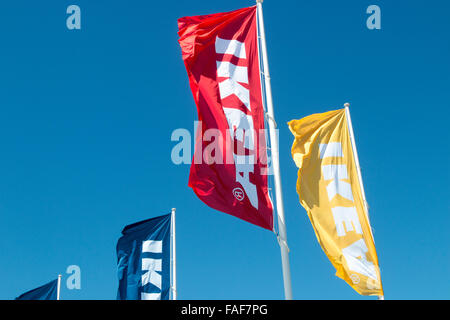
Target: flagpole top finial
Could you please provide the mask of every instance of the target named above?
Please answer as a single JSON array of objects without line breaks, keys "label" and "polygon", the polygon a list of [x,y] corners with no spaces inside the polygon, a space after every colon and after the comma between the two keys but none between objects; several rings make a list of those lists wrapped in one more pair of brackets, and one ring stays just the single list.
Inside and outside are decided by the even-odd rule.
[{"label": "flagpole top finial", "polygon": [[350,103],[346,102],[345,104],[344,102],[344,107],[348,108],[350,105]]},{"label": "flagpole top finial", "polygon": [[263,0],[256,0],[257,3],[263,3]]}]

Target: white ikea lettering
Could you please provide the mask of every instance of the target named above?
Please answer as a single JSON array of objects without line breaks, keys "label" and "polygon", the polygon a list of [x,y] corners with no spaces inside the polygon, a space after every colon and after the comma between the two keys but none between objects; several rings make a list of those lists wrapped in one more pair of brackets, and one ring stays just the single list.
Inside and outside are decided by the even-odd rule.
[{"label": "white ikea lettering", "polygon": [[237,96],[242,103],[250,110],[250,99],[249,90],[242,86],[239,82],[248,84],[248,71],[246,66],[238,66],[226,61],[217,61],[217,73],[218,77],[226,77],[229,78],[219,83],[219,91],[221,99],[223,99],[233,94]]},{"label": "white ikea lettering", "polygon": [[246,57],[245,44],[236,40],[227,40],[216,37],[215,47],[216,53],[221,54],[231,54],[239,58],[246,59]]},{"label": "white ikea lettering", "polygon": [[347,169],[347,165],[323,165],[322,167],[323,177],[324,175],[324,180],[331,180],[336,178],[339,179],[348,179]]},{"label": "white ikea lettering", "polygon": [[223,110],[225,114],[229,127],[231,137],[244,142],[244,147],[250,150],[254,150],[253,123],[253,119],[250,115],[246,115],[245,113],[238,109],[232,108],[225,108],[224,106]]},{"label": "white ikea lettering", "polygon": [[158,253],[162,253],[162,241],[150,240],[145,240],[147,241],[143,241],[142,250],[142,252]]},{"label": "white ikea lettering", "polygon": [[360,239],[342,250],[347,263],[350,270],[357,272],[375,280],[378,281],[378,279],[374,264],[370,262],[366,259],[366,253],[368,249],[364,241],[364,239]]},{"label": "white ikea lettering", "polygon": [[[248,70],[247,66],[239,66],[235,65],[230,62],[221,61],[217,61],[217,73],[218,77],[226,77],[227,79],[219,83],[219,91],[221,99],[223,99],[231,95],[236,95],[243,104],[251,111],[249,90],[243,86],[238,82],[248,83]],[[216,53],[220,53],[231,54],[237,57],[244,59],[246,58],[245,51],[245,47],[244,43],[234,40],[225,40],[218,37],[217,36],[215,45],[216,49]]]},{"label": "white ikea lettering", "polygon": [[[219,88],[220,98],[223,99],[233,94],[237,96],[242,103],[246,106],[249,111],[251,111],[249,90],[244,87],[237,82],[234,78],[229,78],[219,83]],[[235,75],[234,73],[233,76]]]},{"label": "white ikea lettering", "polygon": [[357,212],[355,207],[335,207],[331,209],[335,223],[337,231],[337,236],[345,236],[348,231],[354,231],[359,234],[362,234],[362,229],[358,217]]},{"label": "white ikea lettering", "polygon": [[[238,146],[250,150],[250,154],[244,150],[238,150],[236,154],[233,147],[233,157],[236,169],[236,182],[241,184],[249,200],[253,207],[258,208],[258,200],[256,186],[250,182],[250,173],[254,173],[254,152],[255,148],[254,131],[254,125],[252,116],[236,108],[226,107],[222,106],[229,128],[233,141],[239,141]],[[234,94],[246,107],[251,112],[250,97],[249,89],[245,88],[241,83],[248,84],[248,67],[241,62],[239,66],[228,61],[216,61],[217,67],[217,76],[224,79],[219,82],[219,93],[222,100]],[[228,40],[217,37],[215,44],[216,54],[231,54],[246,62],[245,44],[236,40]]]},{"label": "white ikea lettering", "polygon": [[143,258],[142,261],[142,271],[146,271],[142,276],[142,286],[147,285],[145,284],[151,283],[161,289],[161,275],[155,272],[156,271],[162,272],[162,268],[161,259]]},{"label": "white ikea lettering", "polygon": [[[364,239],[359,239],[347,247],[342,250],[343,254],[348,266],[349,270],[359,273],[378,281],[376,270],[374,264],[366,259],[366,253],[368,249],[365,243]],[[353,201],[353,196],[350,184],[341,180],[348,179],[347,165],[337,165],[333,164],[322,166],[322,173],[325,181],[332,180],[327,186],[327,192],[330,201],[338,194],[349,200]],[[333,218],[336,226],[337,236],[341,237],[345,236],[348,232],[353,231],[358,234],[363,234],[361,224],[358,217],[358,213],[355,207],[348,207],[336,206],[331,208]],[[342,158],[343,156],[341,143],[337,142],[319,145],[320,157],[321,159],[329,157],[338,158]],[[372,285],[372,282],[368,281],[367,283]]]},{"label": "white ikea lettering", "polygon": [[[324,180],[332,180],[327,186],[327,192],[330,201],[338,194],[347,199],[353,201],[353,197],[350,183],[342,181],[342,179],[348,179],[347,165],[322,165],[322,171]],[[354,230],[359,233],[362,233],[356,209],[355,207],[336,207],[332,209],[338,236],[343,236],[346,234],[343,223],[344,223],[348,231]],[[331,142],[333,143],[319,145],[320,157],[321,159],[329,157],[339,158],[343,157],[341,142]],[[355,228],[352,227],[352,221]]]},{"label": "white ikea lettering", "polygon": [[347,182],[342,181],[342,179],[348,179],[347,169],[347,165],[323,165],[322,169],[324,180],[332,180],[327,186],[327,190],[328,196],[330,201],[338,194],[347,199],[353,201],[353,196],[352,194],[351,185]]},{"label": "white ikea lettering", "polygon": [[320,155],[320,159],[326,158],[329,157],[343,157],[341,142],[331,142],[331,143],[325,144],[319,144]]},{"label": "white ikea lettering", "polygon": [[236,167],[236,181],[240,183],[244,189],[252,205],[258,210],[258,202],[256,186],[250,182],[249,177],[249,173],[253,173],[254,167],[254,163],[246,163],[250,157],[244,155],[244,156],[234,154],[234,158]]},{"label": "white ikea lettering", "polygon": [[161,300],[161,293],[147,293],[141,292],[141,300]]},{"label": "white ikea lettering", "polygon": [[[146,258],[142,258],[142,271],[146,271],[141,275],[141,286],[144,286],[149,283],[153,284],[155,286],[161,290],[162,286],[162,277],[158,272],[162,272],[162,259]],[[157,253],[162,253],[162,241],[158,240],[147,240],[142,242],[142,252]],[[160,299],[161,293],[141,293],[141,300],[151,300]]]},{"label": "white ikea lettering", "polygon": [[248,84],[248,72],[247,67],[243,66],[238,66],[226,61],[217,61],[217,73],[218,77],[227,77],[232,78],[237,81],[240,82]]}]

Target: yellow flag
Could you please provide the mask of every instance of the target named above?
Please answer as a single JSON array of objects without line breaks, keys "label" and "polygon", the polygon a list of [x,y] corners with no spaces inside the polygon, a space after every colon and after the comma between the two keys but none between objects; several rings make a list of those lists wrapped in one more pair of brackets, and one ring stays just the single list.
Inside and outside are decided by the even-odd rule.
[{"label": "yellow flag", "polygon": [[314,114],[299,120],[293,120],[288,123],[289,127],[295,138],[292,148],[292,156],[298,168],[297,192],[299,196],[301,205],[306,209],[318,240],[328,258],[336,269],[336,275],[346,281],[354,290],[363,295],[374,295],[383,296],[379,266],[373,238],[359,178],[352,147],[346,114],[346,109],[342,109],[319,114]]}]

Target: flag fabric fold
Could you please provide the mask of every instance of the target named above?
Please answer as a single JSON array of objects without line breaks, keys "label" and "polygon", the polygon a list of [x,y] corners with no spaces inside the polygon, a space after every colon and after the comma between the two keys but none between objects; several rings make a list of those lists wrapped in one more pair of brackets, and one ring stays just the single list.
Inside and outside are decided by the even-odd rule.
[{"label": "flag fabric fold", "polygon": [[117,300],[168,300],[170,295],[171,278],[170,275],[170,242],[171,214],[161,216],[149,219],[126,226],[122,231],[122,235],[116,246],[117,254],[118,271],[119,285],[117,295]]},{"label": "flag fabric fold", "polygon": [[291,152],[298,169],[297,190],[301,204],[307,212],[319,243],[336,270],[336,275],[346,281],[354,290],[363,295],[383,295],[378,259],[361,188],[351,142],[345,109],[341,109],[318,114],[314,114],[298,120],[293,120],[288,123],[289,129],[295,137]]},{"label": "flag fabric fold", "polygon": [[179,42],[188,75],[191,90],[197,107],[199,123],[196,138],[195,150],[188,183],[198,197],[210,207],[229,214],[266,229],[273,230],[273,207],[268,192],[268,163],[266,141],[264,130],[264,109],[262,100],[261,79],[258,50],[256,6],[229,12],[178,18]]},{"label": "flag fabric fold", "polygon": [[57,300],[57,289],[58,279],[56,279],[44,285],[24,293],[16,298],[14,299],[17,300]]}]

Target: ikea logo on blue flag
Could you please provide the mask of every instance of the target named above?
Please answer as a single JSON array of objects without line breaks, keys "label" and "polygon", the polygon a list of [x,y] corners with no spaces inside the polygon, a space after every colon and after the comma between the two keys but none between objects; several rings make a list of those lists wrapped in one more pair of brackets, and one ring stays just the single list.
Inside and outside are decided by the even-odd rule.
[{"label": "ikea logo on blue flag", "polygon": [[168,300],[170,295],[171,281],[170,251],[171,249],[170,237],[171,223],[171,214],[166,215],[146,220],[126,226],[122,231],[122,235],[117,244],[118,270],[119,285],[117,297],[118,300]]},{"label": "ikea logo on blue flag", "polygon": [[145,257],[145,253],[162,254],[163,241],[159,240],[147,240],[142,242],[142,252],[143,256],[142,261],[142,265],[141,286],[144,288],[150,284],[154,287],[158,288],[160,292],[152,292],[150,293],[142,291],[141,294],[141,300],[161,300],[162,281],[162,277],[160,271],[162,274],[162,257],[158,257],[158,255],[155,257]]}]

